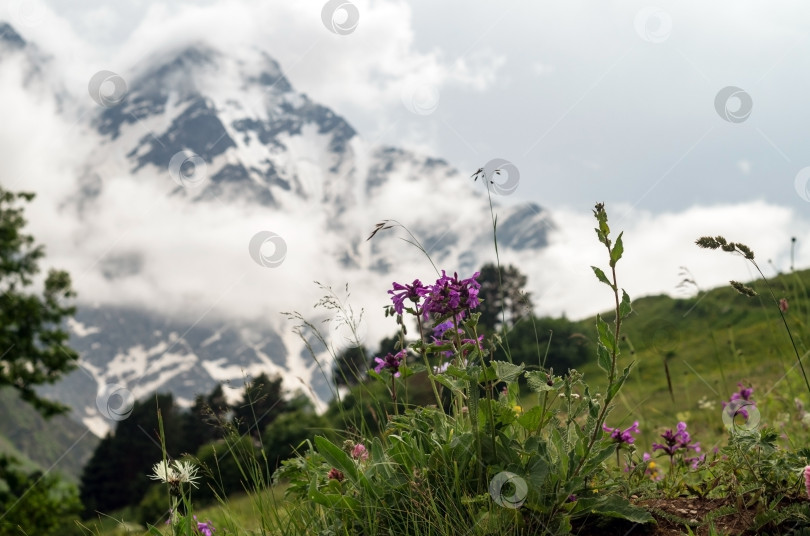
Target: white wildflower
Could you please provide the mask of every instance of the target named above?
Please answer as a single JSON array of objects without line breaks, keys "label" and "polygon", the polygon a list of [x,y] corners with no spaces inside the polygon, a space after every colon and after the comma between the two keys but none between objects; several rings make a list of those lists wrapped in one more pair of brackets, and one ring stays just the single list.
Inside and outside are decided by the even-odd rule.
[{"label": "white wildflower", "polygon": [[185,482],[197,487],[196,479],[199,478],[197,474],[197,467],[190,462],[176,460],[171,464],[164,461],[156,463],[153,467],[153,474],[149,475],[149,478],[164,482],[175,488]]}]

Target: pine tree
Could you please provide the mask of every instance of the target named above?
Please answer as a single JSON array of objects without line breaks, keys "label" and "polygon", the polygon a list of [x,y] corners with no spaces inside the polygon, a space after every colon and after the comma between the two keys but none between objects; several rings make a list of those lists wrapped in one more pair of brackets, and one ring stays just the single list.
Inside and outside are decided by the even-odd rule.
[{"label": "pine tree", "polygon": [[271,380],[266,374],[262,373],[252,381],[246,382],[242,400],[233,410],[241,433],[249,433],[258,439],[266,426],[270,423],[280,414],[286,411],[286,402],[282,396],[281,379],[277,377]]},{"label": "pine tree", "polygon": [[483,301],[476,311],[481,313],[479,324],[491,331],[496,330],[502,324],[503,312],[508,326],[510,326],[525,314],[531,313],[533,306],[529,293],[524,290],[527,282],[527,277],[514,265],[500,266],[500,279],[498,267],[494,264],[488,263],[481,268],[478,280],[481,286],[478,297]]}]

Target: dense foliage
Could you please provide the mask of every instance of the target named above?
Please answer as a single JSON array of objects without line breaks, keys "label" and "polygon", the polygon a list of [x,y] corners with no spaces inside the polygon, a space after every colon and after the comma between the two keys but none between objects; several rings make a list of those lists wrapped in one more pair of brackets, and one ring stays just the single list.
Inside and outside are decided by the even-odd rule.
[{"label": "dense foliage", "polygon": [[9,385],[18,390],[23,399],[47,415],[67,411],[64,406],[38,396],[33,387],[45,383],[51,383],[76,366],[77,354],[67,346],[68,333],[62,327],[62,322],[73,314],[75,309],[64,301],[74,296],[69,273],[52,269],[45,278],[41,295],[29,291],[39,271],[39,262],[44,256],[44,247],[35,243],[34,237],[23,232],[26,222],[23,209],[17,205],[18,200],[31,201],[35,195],[30,193],[12,193],[0,187],[0,386]]},{"label": "dense foliage", "polygon": [[75,486],[66,483],[57,477],[40,471],[29,471],[24,469],[12,458],[2,455],[0,461],[0,536],[26,534],[33,534],[45,536],[69,536],[82,534],[75,521],[81,509]]}]

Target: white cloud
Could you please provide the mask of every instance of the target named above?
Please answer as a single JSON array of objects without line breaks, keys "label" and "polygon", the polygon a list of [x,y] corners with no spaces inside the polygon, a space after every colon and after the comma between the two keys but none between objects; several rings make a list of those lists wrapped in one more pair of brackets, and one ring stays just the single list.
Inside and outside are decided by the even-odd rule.
[{"label": "white cloud", "polygon": [[[614,236],[623,231],[625,254],[617,265],[619,285],[626,289],[631,298],[658,294],[679,295],[676,288],[681,279],[678,274],[682,265],[689,269],[702,289],[725,285],[731,280],[749,281],[758,277],[751,265],[741,257],[722,252],[699,249],[694,241],[701,236],[723,236],[732,241],[744,243],[754,250],[757,262],[767,277],[775,275],[769,260],[780,270],[788,271],[791,236],[810,236],[810,221],[787,208],[762,202],[729,205],[696,206],[683,211],[656,214],[646,211],[627,211],[626,207],[608,206],[609,221]],[[523,260],[537,269],[530,276],[539,311],[555,315],[565,312],[569,317],[578,318],[609,310],[612,302],[610,290],[597,282],[590,268],[592,264],[607,270],[606,250],[595,238],[592,215],[567,209],[552,212],[560,230],[551,234],[551,246],[539,255],[536,261]],[[796,258],[796,267],[807,267],[810,263],[810,249],[800,243]]]},{"label": "white cloud", "polygon": [[[329,33],[320,20],[321,1],[274,3],[244,0],[225,3],[141,2],[124,39],[105,48],[93,45],[111,39],[109,27],[122,28],[128,18],[90,1],[86,10],[101,28],[72,25],[44,4],[31,24],[21,24],[18,30],[53,56],[54,74],[65,75],[67,90],[87,100],[87,82],[94,72],[108,68],[126,77],[140,69],[149,53],[203,39],[223,48],[251,45],[266,49],[278,60],[295,87],[343,115],[359,118],[354,124],[368,140],[399,138],[435,155],[436,140],[450,131],[440,123],[460,110],[475,117],[477,130],[449,121],[468,151],[482,143],[492,152],[546,131],[559,120],[561,125],[548,139],[562,140],[555,151],[540,153],[554,173],[526,183],[549,191],[583,185],[566,177],[579,175],[583,166],[620,173],[612,158],[612,118],[585,113],[591,105],[598,113],[616,108],[619,115],[648,128],[626,128],[645,137],[668,130],[659,113],[681,116],[676,108],[649,109],[651,123],[644,123],[633,102],[657,77],[619,62],[615,79],[610,75],[589,94],[588,89],[618,58],[612,55],[636,46],[644,59],[633,67],[656,65],[668,77],[690,72],[707,92],[709,115],[716,79],[707,86],[696,72],[725,61],[720,49],[713,49],[695,66],[662,46],[657,49],[638,40],[632,28],[632,14],[611,10],[605,21],[586,17],[572,46],[563,53],[543,54],[543,61],[525,65],[525,27],[513,28],[511,49],[489,34],[464,41],[477,44],[466,54],[452,55],[446,51],[459,29],[455,27],[436,46],[426,47],[416,38],[413,5],[403,2],[356,2],[361,15],[357,30],[347,37]],[[46,91],[20,88],[19,66],[5,58],[0,71],[0,115],[5,119],[0,140],[4,186],[20,185],[40,193],[29,214],[32,232],[48,244],[48,264],[70,269],[84,300],[102,300],[107,297],[200,315],[213,306],[212,314],[254,316],[315,301],[320,293],[309,281],[317,276],[309,260],[322,245],[311,244],[319,220],[304,223],[280,216],[272,219],[237,206],[208,210],[165,199],[162,193],[121,179],[105,191],[96,213],[87,215],[97,227],[91,235],[58,206],[75,187],[74,173],[89,147],[78,146],[72,118],[60,119]],[[700,251],[692,242],[701,234],[722,234],[753,247],[759,257],[784,268],[790,236],[807,236],[808,223],[785,207],[755,201],[717,206],[707,205],[660,213],[635,211],[622,218],[622,207],[608,207],[615,230],[625,229],[626,254],[618,274],[631,296],[674,291],[679,267],[687,265],[703,288],[723,284],[729,279],[751,279],[751,273],[744,262],[716,252]],[[578,317],[610,308],[609,295],[594,280],[590,264],[601,265],[604,253],[594,239],[590,214],[568,208],[548,206],[561,229],[553,235],[550,247],[536,258],[513,256],[528,271],[540,312]],[[103,279],[93,265],[110,252],[145,251],[143,279],[126,286]],[[277,269],[261,269],[250,260],[246,246],[255,231],[272,230],[288,239],[288,259]],[[487,92],[483,101],[493,118],[512,117],[509,128],[492,129],[469,101],[455,108],[456,101],[493,88],[502,71],[511,66],[512,85],[529,94],[505,92],[504,101]],[[678,160],[671,147],[688,147],[705,129],[703,116],[695,133],[670,144],[664,155],[634,147],[640,172],[652,173],[642,165],[652,163],[656,177]],[[667,44],[680,44],[693,62],[692,41],[679,41],[692,24],[701,29],[700,39],[718,31],[731,32],[673,10],[674,31]],[[387,298],[384,289],[368,288],[363,277],[346,274],[354,288],[353,301],[376,315]],[[410,87],[436,88],[439,100],[431,114],[411,113],[401,100]],[[535,30],[549,50],[562,40],[564,26],[547,17],[538,19],[551,33]],[[408,251],[401,273],[430,276],[418,254]],[[543,93],[517,83],[523,70],[544,80]],[[573,68],[596,47],[600,49],[600,69]],[[750,160],[729,156],[730,141],[719,152],[746,174],[751,171]],[[596,146],[607,150],[582,158],[580,147],[595,130]],[[733,15],[734,23],[748,29],[757,14],[744,10]],[[579,20],[583,12],[554,9],[563,20]],[[774,16],[758,32],[759,38],[773,38]],[[810,250],[800,248],[796,266],[810,265]],[[607,180],[612,195],[631,197],[620,185]],[[618,27],[624,32],[604,46],[600,43]],[[773,65],[759,57],[758,74]],[[368,335],[374,341],[387,330],[382,326]],[[747,124],[722,134],[740,136]],[[316,268],[337,273],[337,266],[325,265]],[[630,88],[629,102],[616,96]],[[685,86],[673,86],[671,96],[683,91]],[[531,177],[528,158],[522,176]],[[682,101],[674,97],[660,99],[671,104]],[[565,112],[582,98],[582,107]],[[769,50],[784,50],[771,41]]]}]

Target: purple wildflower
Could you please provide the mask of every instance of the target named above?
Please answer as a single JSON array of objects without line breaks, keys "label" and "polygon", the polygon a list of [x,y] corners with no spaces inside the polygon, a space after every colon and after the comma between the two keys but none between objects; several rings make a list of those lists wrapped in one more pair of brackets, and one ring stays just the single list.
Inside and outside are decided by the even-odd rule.
[{"label": "purple wildflower", "polygon": [[[479,351],[483,351],[483,342],[484,334],[480,334],[477,339],[462,339],[462,345],[467,344],[473,345],[477,347]],[[463,353],[465,357],[469,353],[469,349],[464,349]]]},{"label": "purple wildflower", "polygon": [[447,276],[445,270],[442,270],[442,275],[430,289],[423,306],[423,313],[427,319],[428,313],[440,318],[450,315],[458,315],[462,316],[465,311],[476,308],[479,304],[478,294],[481,286],[476,280],[480,273],[476,271],[471,278],[458,280],[458,274],[454,273],[453,277]]},{"label": "purple wildflower", "polygon": [[205,522],[201,522],[197,521],[197,515],[193,516],[193,517],[197,525],[197,531],[203,536],[213,536],[213,534],[216,530],[210,520]]},{"label": "purple wildflower", "polygon": [[664,444],[656,443],[652,443],[652,450],[662,450],[672,458],[679,449],[687,450],[691,449],[696,452],[700,452],[700,447],[699,442],[691,443],[691,436],[686,430],[687,426],[685,422],[679,422],[675,432],[671,429],[666,430],[661,436],[664,440]]},{"label": "purple wildflower", "polygon": [[377,364],[374,368],[375,372],[380,373],[383,369],[387,369],[392,372],[395,377],[399,377],[400,375],[399,368],[406,357],[406,350],[402,350],[396,354],[388,353],[384,358],[374,357]]},{"label": "purple wildflower", "polygon": [[420,279],[415,279],[411,285],[403,285],[396,282],[393,283],[393,290],[387,291],[392,297],[394,308],[397,314],[402,315],[405,307],[404,301],[408,299],[417,306],[421,298],[427,295],[429,289],[421,283]]},{"label": "purple wildflower", "polygon": [[[453,318],[433,326],[433,344],[444,345],[451,341],[454,324]],[[449,358],[453,357],[453,350],[446,350],[442,352],[444,357]],[[457,329],[457,334],[462,334],[465,332],[461,329]]]},{"label": "purple wildflower", "polygon": [[745,388],[742,383],[738,383],[739,391],[732,393],[732,394],[728,402],[722,402],[723,408],[736,401],[742,401],[732,405],[734,412],[733,416],[740,415],[747,421],[749,415],[745,407],[755,405],[755,402],[751,400],[753,391],[753,387]]},{"label": "purple wildflower", "polygon": [[[444,339],[448,340],[452,333],[454,325],[453,319],[449,319],[434,326],[433,331],[433,337],[435,342],[438,342]],[[463,334],[463,330],[461,329],[456,330],[459,334]]]},{"label": "purple wildflower", "polygon": [[634,443],[635,439],[631,434],[636,434],[640,433],[638,421],[634,421],[633,425],[623,430],[619,428],[612,428],[608,427],[603,423],[602,427],[605,432],[609,434],[614,441],[619,444],[630,444]]},{"label": "purple wildflower", "polygon": [[684,462],[689,465],[692,470],[695,470],[705,461],[706,455],[702,454],[694,457],[684,458]]}]

